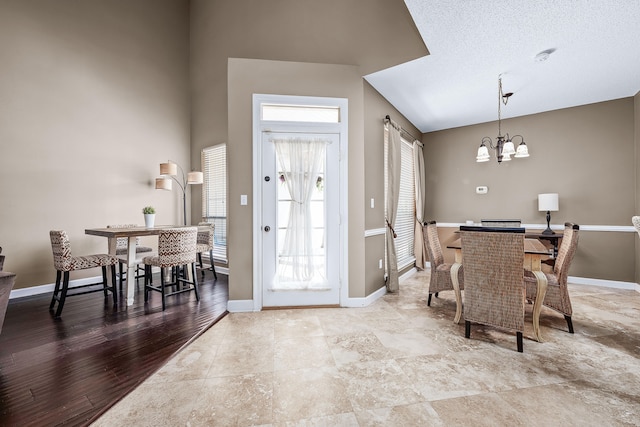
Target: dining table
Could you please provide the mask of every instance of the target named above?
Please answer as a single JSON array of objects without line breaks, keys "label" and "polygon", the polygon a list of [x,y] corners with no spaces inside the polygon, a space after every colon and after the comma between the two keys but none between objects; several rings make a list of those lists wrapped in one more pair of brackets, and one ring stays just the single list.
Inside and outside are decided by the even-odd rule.
[{"label": "dining table", "polygon": [[[537,341],[542,342],[542,337],[539,325],[539,318],[548,284],[547,279],[541,267],[542,263],[542,258],[550,256],[548,248],[539,240],[532,238],[524,238],[524,269],[529,271],[536,277],[537,285],[536,299],[533,305],[532,315],[533,331]],[[458,277],[459,270],[462,265],[463,255],[461,240],[458,238],[447,245],[447,248],[455,250],[455,261],[452,265],[451,270],[451,276],[456,302],[456,314],[454,319],[454,323],[458,323],[462,316],[462,297]]]},{"label": "dining table", "polygon": [[[182,225],[165,225],[163,226],[156,226],[148,228],[143,226],[122,228],[113,227],[103,228],[93,228],[85,229],[85,234],[104,237],[108,238],[108,253],[116,256],[116,244],[118,238],[127,238],[128,240],[126,259],[127,265],[127,271],[126,275],[127,279],[127,305],[130,306],[134,304],[135,286],[135,280],[128,280],[136,276],[136,242],[138,237],[159,235],[162,230],[185,227]],[[111,274],[109,270],[107,274]]]}]

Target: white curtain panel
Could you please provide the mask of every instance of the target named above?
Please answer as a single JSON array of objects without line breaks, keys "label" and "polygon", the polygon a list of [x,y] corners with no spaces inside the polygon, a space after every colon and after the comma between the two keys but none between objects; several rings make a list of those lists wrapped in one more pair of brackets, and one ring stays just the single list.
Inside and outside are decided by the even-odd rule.
[{"label": "white curtain panel", "polygon": [[274,139],[279,166],[291,198],[289,206],[288,222],[283,245],[279,259],[278,274],[273,286],[274,289],[305,289],[326,287],[326,283],[318,283],[318,277],[324,278],[324,272],[316,271],[316,265],[314,261],[311,208],[311,197],[324,165],[326,146],[329,140],[315,139],[293,138],[291,139]]},{"label": "white curtain panel", "polygon": [[395,234],[394,230],[397,211],[400,186],[401,160],[401,143],[400,129],[397,128],[390,122],[384,125],[384,138],[388,145],[387,165],[386,166],[388,175],[386,193],[386,270],[388,279],[386,284],[388,292],[396,292],[399,288],[397,260],[395,241]]},{"label": "white curtain panel", "polygon": [[424,146],[418,141],[413,141],[414,172],[415,182],[415,203],[416,209],[415,216],[416,218],[414,230],[414,254],[416,261],[416,266],[418,270],[423,270],[427,259],[426,244],[423,234],[424,213],[425,187],[425,170],[423,152],[422,147]]}]

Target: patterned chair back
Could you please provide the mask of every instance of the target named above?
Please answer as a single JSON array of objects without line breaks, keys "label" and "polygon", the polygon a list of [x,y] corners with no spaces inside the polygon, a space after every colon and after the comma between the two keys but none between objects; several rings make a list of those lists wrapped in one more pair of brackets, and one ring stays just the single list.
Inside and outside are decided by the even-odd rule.
[{"label": "patterned chair back", "polygon": [[62,230],[50,230],[50,237],[53,255],[53,261],[55,269],[59,271],[72,271],[72,259],[70,242],[66,231]]},{"label": "patterned chair back", "polygon": [[432,269],[435,269],[439,265],[444,264],[444,258],[441,246],[438,235],[436,221],[430,221],[425,223],[423,227],[423,233],[427,242],[426,246]]},{"label": "patterned chair back", "polygon": [[[197,240],[197,244],[203,244],[208,245],[209,249],[213,249],[214,241],[214,236],[215,224],[210,223],[206,222],[200,222],[198,225],[201,231],[198,231]],[[205,230],[201,230],[205,227],[208,228]]]},{"label": "patterned chair back", "polygon": [[[117,237],[116,240],[116,250],[122,251],[126,251],[128,248],[128,237]],[[137,224],[121,224],[117,225],[107,225],[107,228],[134,228],[138,226]],[[136,245],[138,246],[140,243],[140,237],[136,237]]]},{"label": "patterned chair back", "polygon": [[197,227],[188,227],[184,228],[172,228],[160,231],[158,245],[158,259],[161,267],[167,267],[184,265],[196,262]]},{"label": "patterned chair back", "polygon": [[565,228],[561,244],[558,250],[558,255],[554,267],[554,273],[555,273],[559,283],[566,283],[568,275],[569,268],[577,248],[579,233],[579,225],[571,223],[565,223]]}]

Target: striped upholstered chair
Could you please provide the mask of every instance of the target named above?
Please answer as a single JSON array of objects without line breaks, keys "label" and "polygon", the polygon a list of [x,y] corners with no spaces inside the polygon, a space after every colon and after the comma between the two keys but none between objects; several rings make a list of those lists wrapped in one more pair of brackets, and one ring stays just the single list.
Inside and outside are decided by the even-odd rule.
[{"label": "striped upholstered chair", "polygon": [[[51,230],[50,234],[53,256],[54,266],[57,272],[54,291],[49,309],[52,311],[57,300],[58,305],[55,315],[56,319],[60,317],[67,297],[72,296],[102,291],[106,300],[108,294],[106,293],[110,290],[113,296],[114,304],[117,304],[117,294],[115,276],[115,266],[118,262],[118,257],[106,254],[99,254],[84,256],[72,256],[70,242],[67,233],[62,230]],[[69,273],[73,271],[95,268],[102,268],[102,282],[98,283],[76,286],[69,288]],[[107,286],[107,276],[106,267],[110,267],[112,275],[112,286]],[[96,285],[102,285],[102,288],[96,288]],[[71,295],[67,291],[72,291]]]},{"label": "striped upholstered chair", "polygon": [[[144,257],[143,262],[145,266],[145,302],[148,302],[149,291],[156,291],[162,294],[162,310],[166,309],[166,296],[194,291],[198,301],[199,295],[195,264],[196,264],[197,227],[183,227],[181,228],[170,228],[161,231],[158,238],[158,255]],[[161,280],[159,285],[155,286],[150,283],[151,271],[152,266],[159,267],[161,272]],[[183,267],[184,274],[169,275],[167,270],[172,269]],[[167,284],[167,276],[173,277],[173,282]],[[165,290],[168,286],[174,288],[170,293]],[[192,280],[189,280],[188,267],[190,267]]]},{"label": "striped upholstered chair", "polygon": [[[451,270],[452,264],[444,262],[444,257],[438,235],[436,221],[429,221],[424,223],[423,228],[423,233],[424,237],[427,241],[427,251],[429,256],[431,273],[430,274],[429,294],[428,296],[427,305],[430,306],[433,293],[437,298],[439,291],[450,290],[454,290],[451,278]],[[461,290],[464,288],[462,267],[458,272],[458,280]]]},{"label": "striped upholstered chair", "polygon": [[215,280],[217,276],[213,259],[214,235],[215,225],[207,222],[201,222],[198,224],[199,228],[197,238],[197,249],[198,263],[203,276],[205,273],[203,268],[202,253],[208,252],[211,267]]},{"label": "striped upholstered chair", "polygon": [[[551,273],[545,272],[548,285],[543,305],[548,307],[564,315],[570,333],[574,333],[572,321],[572,306],[569,295],[567,283],[569,268],[577,248],[579,233],[579,225],[566,222],[561,244],[558,250],[558,255]],[[527,293],[527,299],[531,301],[535,301],[537,288],[537,282],[535,277],[531,272],[525,271],[525,281]]]},{"label": "striped upholstered chair", "polygon": [[525,291],[523,266],[524,260],[524,228],[521,232],[500,232],[460,231],[465,283],[464,303],[465,335],[469,339],[472,322],[516,331],[518,352],[523,352],[524,313]]},{"label": "striped upholstered chair", "polygon": [[[127,263],[128,237],[120,237],[116,239],[116,255],[119,259],[119,282],[120,290],[122,290],[124,277],[124,267]],[[136,261],[142,262],[141,255],[150,255],[153,251],[152,247],[140,246],[140,237],[136,237]],[[107,228],[133,228],[139,226],[136,224],[121,224],[117,225],[107,225]],[[136,266],[136,271],[142,274],[136,275],[136,280],[144,276],[144,267]]]}]

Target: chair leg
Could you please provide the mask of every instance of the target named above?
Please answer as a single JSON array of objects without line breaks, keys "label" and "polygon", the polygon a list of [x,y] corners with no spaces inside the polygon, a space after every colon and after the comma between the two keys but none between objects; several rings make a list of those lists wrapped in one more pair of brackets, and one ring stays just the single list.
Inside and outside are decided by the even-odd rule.
[{"label": "chair leg", "polygon": [[436,298],[440,297],[439,296],[439,292],[436,292],[435,295]]},{"label": "chair leg", "polygon": [[123,289],[123,263],[120,262],[119,265],[119,283],[120,291],[124,290]]},{"label": "chair leg", "polygon": [[217,274],[215,268],[214,262],[213,259],[213,254],[211,249],[210,251],[209,251],[211,268],[214,276],[214,279],[217,280]]},{"label": "chair leg", "polygon": [[163,267],[161,270],[161,280],[160,285],[162,300],[162,311],[164,311],[166,307],[165,294],[165,272]]},{"label": "chair leg", "polygon": [[[116,274],[115,265],[111,265],[111,270],[112,284],[111,289],[113,297],[114,305],[117,305],[118,299],[118,292],[116,284]],[[107,279],[108,278],[104,277],[105,282],[106,284]]]},{"label": "chair leg", "polygon": [[145,265],[145,272],[144,293],[144,300],[146,304],[148,302],[149,288],[149,279],[150,275],[151,267],[150,265]]},{"label": "chair leg", "polygon": [[470,330],[471,322],[465,320],[465,336],[466,338],[470,338]]},{"label": "chair leg", "polygon": [[102,266],[101,268],[102,272],[103,286],[103,292],[105,300],[107,299],[108,295],[108,289],[109,291],[108,283],[107,279],[106,266]]},{"label": "chair leg", "polygon": [[432,293],[430,293],[429,292],[428,297],[427,305],[430,306],[432,297]]},{"label": "chair leg", "polygon": [[62,312],[63,307],[66,299],[69,282],[69,272],[65,270],[63,277],[62,289],[61,294],[59,300],[58,307],[56,311],[55,316],[57,318],[59,318]]},{"label": "chair leg", "polygon": [[569,333],[574,333],[574,330],[571,317],[566,315],[564,316],[568,326]]},{"label": "chair leg", "polygon": [[200,299],[199,295],[198,282],[196,272],[195,262],[191,264],[192,270],[193,284],[196,297],[197,301],[201,300]]},{"label": "chair leg", "polygon": [[517,339],[517,351],[522,353],[523,351],[523,334],[522,332],[518,332],[516,333]]},{"label": "chair leg", "polygon": [[61,278],[62,274],[61,271],[57,270],[56,275],[56,281],[54,290],[49,309],[50,311],[53,310],[54,306],[55,306],[56,298],[57,297],[60,290]]}]

